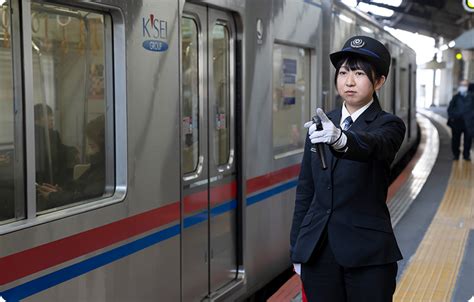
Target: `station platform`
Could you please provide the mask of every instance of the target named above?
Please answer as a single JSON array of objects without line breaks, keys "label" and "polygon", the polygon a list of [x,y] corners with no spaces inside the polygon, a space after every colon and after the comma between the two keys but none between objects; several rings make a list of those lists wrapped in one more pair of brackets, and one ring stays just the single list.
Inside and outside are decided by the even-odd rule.
[{"label": "station platform", "polygon": [[[450,145],[451,133],[446,124],[445,108],[435,108],[427,109],[418,109],[417,119],[421,132],[420,144],[413,158],[389,188],[387,202],[391,215],[394,232],[404,257],[398,264],[397,287],[393,301],[456,301],[474,301],[474,237],[474,165],[472,161],[452,160]],[[303,302],[300,278],[295,273],[268,301],[273,302]]]}]

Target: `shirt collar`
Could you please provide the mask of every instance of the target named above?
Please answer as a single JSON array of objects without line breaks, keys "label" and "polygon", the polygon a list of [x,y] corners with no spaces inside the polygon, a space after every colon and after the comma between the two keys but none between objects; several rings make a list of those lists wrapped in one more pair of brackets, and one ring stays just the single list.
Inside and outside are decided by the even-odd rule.
[{"label": "shirt collar", "polygon": [[358,117],[373,103],[373,98],[371,101],[359,109],[351,115],[346,108],[345,103],[345,101],[342,106],[342,111],[340,123],[340,126],[343,127],[344,120],[349,116],[351,116],[353,122],[355,122]]}]

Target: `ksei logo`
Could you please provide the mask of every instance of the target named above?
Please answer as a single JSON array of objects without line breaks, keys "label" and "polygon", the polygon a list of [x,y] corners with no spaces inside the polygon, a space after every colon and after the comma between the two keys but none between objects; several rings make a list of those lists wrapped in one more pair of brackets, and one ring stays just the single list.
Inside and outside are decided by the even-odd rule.
[{"label": "ksei logo", "polygon": [[152,13],[148,16],[142,18],[142,35],[145,40],[142,45],[146,50],[160,52],[168,50],[168,44],[164,41],[167,40],[167,27],[168,21],[157,19]]}]

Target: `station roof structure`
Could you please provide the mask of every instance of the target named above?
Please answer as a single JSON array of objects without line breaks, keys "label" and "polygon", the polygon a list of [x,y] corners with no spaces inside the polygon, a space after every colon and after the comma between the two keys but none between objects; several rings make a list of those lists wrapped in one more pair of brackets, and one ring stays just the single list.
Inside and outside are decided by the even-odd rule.
[{"label": "station roof structure", "polygon": [[[391,27],[418,33],[436,38],[442,37],[447,41],[455,40],[464,34],[472,31],[474,34],[474,12],[469,12],[464,8],[463,1],[467,3],[472,4],[474,0],[356,0],[358,8],[369,7],[375,7],[393,11],[393,13],[385,14],[380,15],[369,11],[371,15],[384,25]],[[474,41],[471,41],[472,46],[474,49]]]}]

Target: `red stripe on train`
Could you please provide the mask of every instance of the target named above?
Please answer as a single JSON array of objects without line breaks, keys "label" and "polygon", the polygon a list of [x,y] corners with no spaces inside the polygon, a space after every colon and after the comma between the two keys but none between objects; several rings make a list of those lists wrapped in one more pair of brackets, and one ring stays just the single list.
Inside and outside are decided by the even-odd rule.
[{"label": "red stripe on train", "polygon": [[289,179],[294,178],[298,176],[300,171],[300,163],[277,171],[251,179],[247,181],[247,194],[251,194],[255,192],[282,182]]},{"label": "red stripe on train", "polygon": [[[180,206],[179,202],[174,202],[162,207],[83,232],[29,249],[24,251],[0,258],[0,266],[5,273],[0,274],[0,286],[15,280],[101,249],[116,243],[179,220]],[[299,172],[299,165],[295,165],[247,181],[247,190],[248,194],[265,188],[295,177]],[[234,199],[237,191],[236,182],[229,183],[211,188],[211,206],[224,201]],[[184,199],[185,213],[190,213],[207,207],[207,191],[192,194]]]},{"label": "red stripe on train", "polygon": [[[236,199],[237,193],[237,186],[235,180],[230,183],[224,184],[212,187],[210,193],[210,204],[211,208],[216,205],[222,202],[231,200]],[[197,192],[184,197],[184,213],[189,214],[193,213],[199,210],[207,209],[208,205],[208,191],[200,191],[202,192]]]},{"label": "red stripe on train", "polygon": [[167,224],[179,219],[179,201],[157,209],[130,217],[68,237],[45,244],[14,254],[0,258],[0,266],[3,272],[0,276],[0,285],[2,285],[26,276],[97,250]]}]

